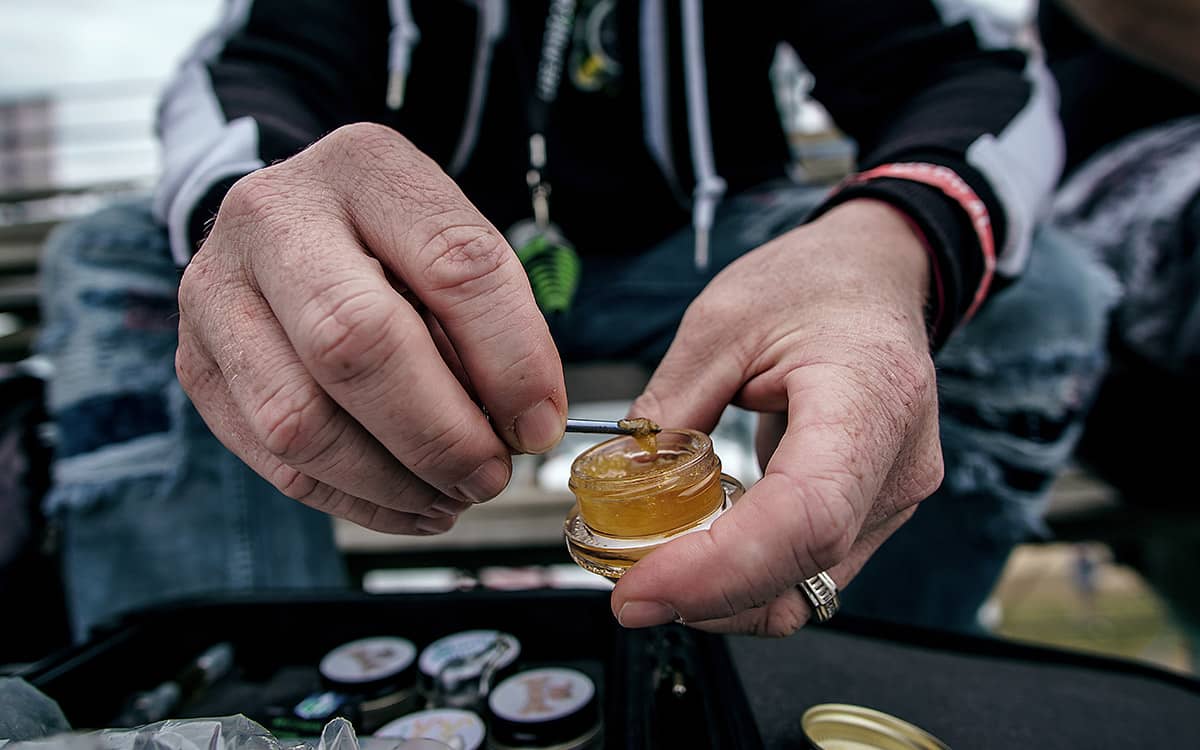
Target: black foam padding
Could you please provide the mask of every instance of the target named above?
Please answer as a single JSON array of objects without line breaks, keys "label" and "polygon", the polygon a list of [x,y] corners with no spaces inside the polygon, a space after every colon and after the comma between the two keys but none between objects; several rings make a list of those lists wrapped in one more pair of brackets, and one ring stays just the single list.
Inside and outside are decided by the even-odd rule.
[{"label": "black foam padding", "polygon": [[855,622],[844,631],[812,626],[787,639],[765,640],[742,637],[729,639],[729,646],[767,749],[805,747],[800,718],[807,707],[822,703],[849,703],[881,710],[925,729],[956,750],[982,750],[1020,748],[1176,748],[1200,746],[1200,684],[1137,665],[993,641],[932,632],[886,628]]}]

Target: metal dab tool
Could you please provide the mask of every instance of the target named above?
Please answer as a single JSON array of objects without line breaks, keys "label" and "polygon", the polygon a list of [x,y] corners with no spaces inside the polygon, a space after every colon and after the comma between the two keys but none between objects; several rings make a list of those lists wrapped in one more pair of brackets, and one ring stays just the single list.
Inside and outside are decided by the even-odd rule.
[{"label": "metal dab tool", "polygon": [[585,433],[623,435],[638,435],[655,434],[661,431],[661,427],[655,423],[643,418],[625,419],[614,421],[575,419],[568,418],[566,422],[566,433]]}]

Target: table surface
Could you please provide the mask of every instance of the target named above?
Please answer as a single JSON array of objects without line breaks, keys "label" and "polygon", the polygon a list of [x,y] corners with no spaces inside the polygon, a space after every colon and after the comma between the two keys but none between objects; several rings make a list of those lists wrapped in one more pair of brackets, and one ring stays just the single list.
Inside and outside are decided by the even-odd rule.
[{"label": "table surface", "polygon": [[801,716],[807,707],[820,703],[852,703],[883,711],[926,729],[955,750],[982,750],[1020,748],[1167,748],[1200,747],[1200,685],[1147,667],[1006,644],[992,644],[987,641],[926,633],[901,640],[811,626],[790,638],[772,641],[739,636],[727,640],[766,748],[803,748]]}]

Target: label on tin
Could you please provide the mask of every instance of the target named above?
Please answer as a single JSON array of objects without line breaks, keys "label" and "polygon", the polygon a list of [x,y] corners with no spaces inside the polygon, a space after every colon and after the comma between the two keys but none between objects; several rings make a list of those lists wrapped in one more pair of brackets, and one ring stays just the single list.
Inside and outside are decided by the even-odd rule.
[{"label": "label on tin", "polygon": [[430,677],[437,677],[450,663],[459,664],[470,661],[493,648],[499,639],[504,645],[502,653],[496,658],[495,669],[500,670],[512,664],[520,654],[520,643],[514,636],[494,630],[470,630],[450,635],[433,642],[421,653],[418,665],[421,672]]},{"label": "label on tin", "polygon": [[411,714],[395,720],[385,725],[374,733],[375,737],[397,738],[406,740],[419,739],[429,739],[441,741],[453,748],[464,750],[476,750],[482,746],[485,734],[485,724],[479,716],[469,711],[453,709],[434,709]]},{"label": "label on tin", "polygon": [[413,643],[403,638],[389,637],[374,637],[349,642],[329,652],[320,662],[319,670],[324,677],[335,682],[351,684],[373,682],[397,675],[410,666],[416,655],[416,649]]},{"label": "label on tin", "polygon": [[496,716],[509,721],[534,723],[551,721],[571,715],[583,709],[593,697],[595,690],[592,680],[584,674],[575,670],[560,668],[544,668],[522,672],[503,681],[495,688],[489,697],[489,707]]}]

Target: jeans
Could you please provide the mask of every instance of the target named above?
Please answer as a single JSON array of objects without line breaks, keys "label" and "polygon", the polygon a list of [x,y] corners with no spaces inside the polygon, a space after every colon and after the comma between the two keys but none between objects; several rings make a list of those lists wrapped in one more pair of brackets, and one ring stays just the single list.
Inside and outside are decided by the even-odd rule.
[{"label": "jeans", "polygon": [[1135,568],[1162,598],[1190,642],[1194,670],[1200,674],[1200,598],[1192,577],[1200,561],[1197,532],[1186,523],[1153,521],[1164,508],[1170,514],[1197,513],[1192,467],[1195,440],[1180,440],[1167,423],[1194,424],[1200,416],[1196,384],[1200,374],[1200,169],[1200,113],[1142,129],[1104,148],[1067,179],[1055,201],[1051,220],[1080,246],[1113,270],[1122,285],[1122,297],[1112,316],[1110,336],[1112,364],[1087,423],[1078,454],[1079,461],[1116,489],[1127,513],[1150,532],[1130,536],[1115,529],[1110,538],[1117,560]]},{"label": "jeans", "polygon": [[232,455],[211,434],[176,381],[174,367],[178,277],[163,229],[154,222],[147,203],[112,207],[77,223],[58,228],[48,240],[42,265],[42,334],[36,348],[55,365],[46,396],[57,434],[52,486],[45,503],[46,512],[61,530],[63,576],[73,634],[81,640],[91,627],[119,613],[176,597],[252,589],[306,589],[345,586],[347,579],[343,560],[334,545],[331,526],[324,515],[282,495]]},{"label": "jeans", "polygon": [[[189,404],[173,375],[177,276],[164,232],[141,203],[116,206],[56,231],[45,254],[44,332],[38,348],[56,365],[48,403],[60,433],[53,485],[45,507],[63,530],[65,580],[75,635],[120,612],[184,594],[267,588],[305,588],[343,585],[345,573],[326,518],[278,493],[218,443]],[[1038,519],[1048,484],[1068,459],[1078,436],[1080,419],[1104,367],[1104,320],[1115,293],[1109,278],[1059,238],[1046,232],[1039,238],[1028,274],[993,299],[937,356],[942,437],[947,470],[944,485],[881,550],[843,594],[844,610],[941,627],[971,628],[1013,545],[1042,532]],[[718,270],[745,252],[802,222],[824,193],[821,189],[779,182],[724,201],[712,232],[710,269],[699,271],[692,266],[692,232],[685,229],[645,253],[616,262],[586,255],[574,313],[551,326],[564,361],[633,359],[653,365],[664,353],[687,306]]]}]

